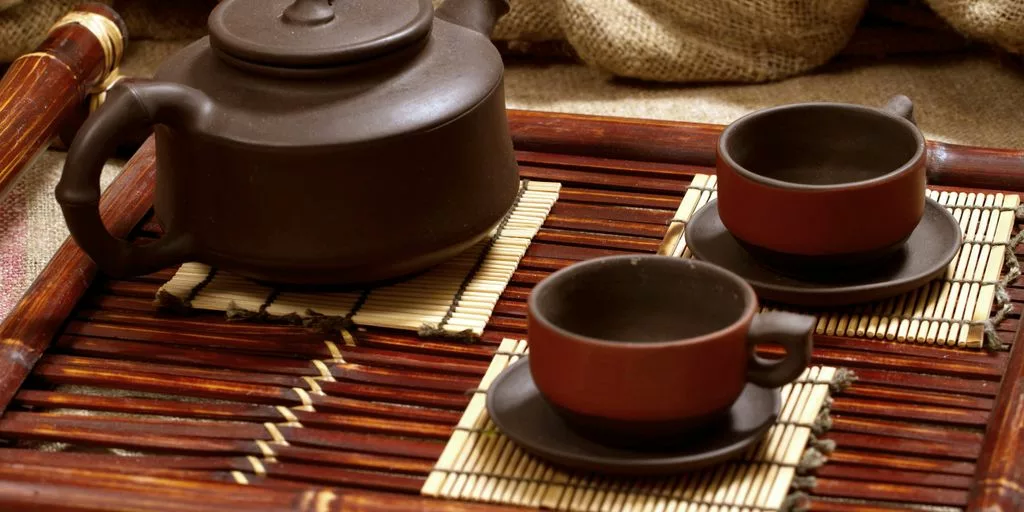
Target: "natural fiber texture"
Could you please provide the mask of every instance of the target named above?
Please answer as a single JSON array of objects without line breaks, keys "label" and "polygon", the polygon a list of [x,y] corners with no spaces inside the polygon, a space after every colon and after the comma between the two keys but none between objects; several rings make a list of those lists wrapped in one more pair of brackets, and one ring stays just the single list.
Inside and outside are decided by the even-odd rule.
[{"label": "natural fiber texture", "polygon": [[192,308],[227,312],[231,319],[301,323],[336,331],[353,325],[382,327],[417,332],[424,336],[444,336],[471,340],[481,334],[499,298],[557,198],[560,184],[548,182],[525,181],[518,198],[507,216],[488,238],[461,254],[409,280],[378,288],[332,293],[303,293],[282,291],[197,263],[183,264],[171,280],[157,292],[160,303],[173,309]]},{"label": "natural fiber texture", "polygon": [[[510,13],[500,19],[491,36],[529,54],[530,43],[551,42],[566,44],[574,55],[597,68],[625,77],[672,82],[759,82],[797,75],[815,68],[837,55],[848,44],[865,12],[867,0],[695,0],[684,2],[669,0],[512,0]],[[113,5],[126,21],[132,42],[144,40],[193,40],[206,34],[206,19],[217,0],[100,0]],[[929,4],[961,32],[973,38],[991,42],[1011,51],[1020,51],[1023,45],[1024,6],[1015,0],[972,1],[968,0],[928,0]],[[67,0],[0,1],[0,62],[8,62],[41,42],[49,25],[77,3]],[[432,0],[436,7],[443,0]]]},{"label": "natural fiber texture", "polygon": [[[941,192],[929,190],[928,196],[946,207],[958,221],[963,235],[963,245],[944,276],[906,294],[873,303],[837,309],[832,312],[804,312],[818,317],[817,334],[978,348],[1000,349],[1002,345],[995,328],[1012,310],[1011,300],[1005,289],[1021,275],[1020,268],[1013,251],[1024,235],[1011,236],[1021,205],[1020,196],[1013,194],[981,194],[962,192]],[[717,197],[715,176],[696,175],[671,222],[659,253],[679,257],[692,257],[683,235],[687,221],[706,204]],[[775,305],[765,305],[765,310],[776,309]],[[780,309],[792,309],[783,305]]]},{"label": "natural fiber texture", "polygon": [[815,432],[823,432],[831,387],[840,375],[848,380],[850,372],[822,366],[809,367],[799,379],[782,388],[782,404],[780,416],[761,441],[734,460],[705,469],[669,477],[627,478],[606,477],[563,470],[526,453],[501,433],[490,420],[486,410],[486,393],[493,380],[506,368],[528,352],[527,342],[506,339],[501,344],[479,386],[421,491],[423,495],[458,500],[572,511],[605,510],[635,511],[704,509],[708,505],[733,506],[755,511],[792,510],[805,495],[798,491],[813,488],[814,480],[803,474],[824,464],[835,446],[834,442],[817,440]]},{"label": "natural fiber texture", "polygon": [[1019,0],[926,0],[929,5],[952,26],[962,33],[972,38],[992,43],[1009,51],[1019,53],[1024,52],[1024,2]]},{"label": "natural fiber texture", "polygon": [[651,80],[696,82],[711,81],[757,82],[791,76],[823,64],[841,50],[854,31],[866,4],[865,0],[811,0],[780,2],[772,0],[697,0],[682,2],[671,0],[561,0],[559,15],[568,40],[584,61],[621,76]]},{"label": "natural fiber texture", "polygon": [[[48,151],[41,154],[38,160],[23,173],[0,203],[0,321],[14,307],[24,291],[47,264],[52,256],[69,235],[59,207],[54,198],[53,191],[61,176],[65,154],[60,152]],[[111,161],[104,169],[101,179],[101,186],[106,187],[120,171],[123,161]]]},{"label": "natural fiber texture", "polygon": [[[0,14],[0,62],[9,62],[21,55],[34,50],[46,38],[49,28],[60,18],[81,2],[81,0],[32,0],[9,7]],[[112,0],[100,1],[110,6]]]}]

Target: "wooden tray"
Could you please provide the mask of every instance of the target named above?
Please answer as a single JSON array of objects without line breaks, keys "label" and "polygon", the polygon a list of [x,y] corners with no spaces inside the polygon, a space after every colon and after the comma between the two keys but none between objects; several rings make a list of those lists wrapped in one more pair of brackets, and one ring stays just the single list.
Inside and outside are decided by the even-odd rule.
[{"label": "wooden tray", "polygon": [[[296,406],[294,396],[266,391],[280,388],[241,385],[238,380],[291,382],[286,369],[261,367],[260,351],[275,353],[281,368],[330,355],[320,333],[299,327],[231,323],[215,312],[180,317],[157,311],[151,302],[156,289],[173,274],[173,269],[136,279],[114,280],[95,276],[94,266],[71,241],[65,244],[0,329],[0,440],[0,509],[5,510],[448,510],[506,510],[500,507],[424,499],[416,494],[432,463],[433,445],[413,444],[423,452],[405,467],[379,467],[382,437],[362,434],[413,430],[441,447],[467,400],[465,393],[482,374],[500,339],[525,336],[525,301],[531,286],[550,272],[579,260],[607,254],[656,251],[683,193],[693,174],[713,172],[714,145],[721,126],[511,111],[510,119],[523,177],[562,182],[561,196],[503,295],[479,345],[418,339],[415,335],[372,329],[357,334],[359,348],[344,347],[352,370],[337,377],[319,409],[342,413],[314,418],[336,430],[346,447],[332,451],[346,460],[315,465],[282,464],[243,487],[235,483],[247,455],[259,455],[250,442],[237,441],[237,432],[261,429],[276,405]],[[1024,347],[1020,341],[1018,311],[999,327],[1008,351],[990,353],[828,336],[816,338],[815,363],[854,368],[860,379],[832,403],[833,426],[826,436],[839,446],[819,471],[807,507],[820,511],[889,510],[921,505],[972,510],[1019,510],[1024,498]],[[931,143],[930,187],[1024,192],[1024,152]],[[149,140],[103,197],[102,214],[113,234],[145,240],[160,234],[149,218],[154,182],[154,150]],[[216,417],[230,414],[226,407],[181,404],[174,409],[159,399],[128,401],[53,389],[58,383],[141,390],[214,398],[250,397],[251,408],[231,409],[236,430],[176,426],[164,416]],[[111,463],[111,456],[41,452],[16,448],[30,439],[161,451],[182,457],[161,459],[161,466],[139,462]],[[148,421],[109,417],[58,417],[39,412],[62,407],[159,414]],[[425,404],[423,423],[397,421],[386,402]],[[1024,285],[1009,290],[1018,308],[1024,300]],[[353,469],[378,462],[373,472]]]}]

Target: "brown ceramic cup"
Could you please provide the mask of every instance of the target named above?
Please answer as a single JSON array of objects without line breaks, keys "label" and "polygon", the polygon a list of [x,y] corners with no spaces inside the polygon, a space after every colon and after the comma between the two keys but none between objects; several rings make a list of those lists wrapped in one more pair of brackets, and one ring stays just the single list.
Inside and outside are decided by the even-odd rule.
[{"label": "brown ceramic cup", "polygon": [[875,262],[899,250],[921,220],[925,208],[926,152],[924,137],[913,122],[913,104],[904,96],[896,96],[882,109],[847,104],[809,103],[782,106],[758,111],[735,121],[723,131],[717,146],[718,212],[725,227],[755,258],[771,264],[793,268],[847,266]]},{"label": "brown ceramic cup", "polygon": [[[554,273],[536,286],[529,297],[529,365],[534,382],[542,395],[574,430],[602,441],[632,445],[679,439],[679,434],[719,423],[749,382],[764,387],[779,387],[798,377],[809,362],[814,317],[785,313],[758,313],[758,299],[750,285],[733,273],[706,262],[651,255],[603,257],[579,263]],[[753,354],[755,345],[776,342],[787,350],[782,360],[767,361]]]}]

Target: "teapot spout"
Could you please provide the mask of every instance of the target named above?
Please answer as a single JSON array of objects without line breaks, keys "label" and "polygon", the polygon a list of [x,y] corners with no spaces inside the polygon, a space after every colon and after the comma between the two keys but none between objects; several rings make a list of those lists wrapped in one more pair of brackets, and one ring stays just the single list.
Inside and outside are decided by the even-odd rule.
[{"label": "teapot spout", "polygon": [[498,20],[510,10],[508,0],[446,0],[436,11],[437,17],[478,32],[486,36],[490,35]]}]

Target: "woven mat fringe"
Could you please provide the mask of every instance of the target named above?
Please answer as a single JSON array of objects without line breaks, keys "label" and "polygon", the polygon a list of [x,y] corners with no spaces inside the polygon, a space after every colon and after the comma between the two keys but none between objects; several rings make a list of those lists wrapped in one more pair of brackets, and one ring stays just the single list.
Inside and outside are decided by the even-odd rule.
[{"label": "woven mat fringe", "polygon": [[[1008,269],[1006,274],[995,286],[995,303],[999,309],[988,319],[983,322],[985,335],[985,347],[990,350],[1002,350],[1006,347],[998,335],[997,328],[1014,310],[1011,298],[1008,293],[1008,288],[1021,277],[1021,268],[1014,249],[1024,241],[1024,229],[1011,238],[1005,247],[1004,268]],[[1024,205],[1017,208],[1016,215],[1017,220],[1024,219]]]},{"label": "woven mat fringe", "polygon": [[[836,449],[837,445],[835,441],[827,439],[824,440],[817,438],[832,428],[832,420],[830,412],[831,398],[830,395],[816,417],[811,429],[812,434],[807,447],[796,469],[796,474],[790,487],[791,491],[780,508],[780,512],[803,512],[809,510],[809,497],[806,491],[813,490],[816,484],[816,478],[808,473],[824,465],[828,460],[828,456]],[[830,393],[839,393],[846,389],[858,379],[854,371],[844,367],[838,367],[830,385]]]}]

